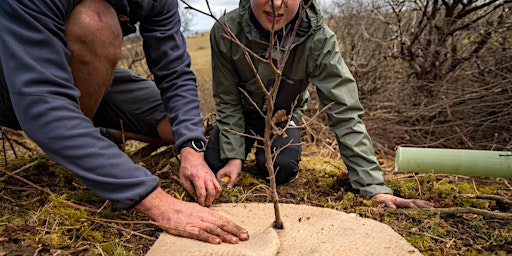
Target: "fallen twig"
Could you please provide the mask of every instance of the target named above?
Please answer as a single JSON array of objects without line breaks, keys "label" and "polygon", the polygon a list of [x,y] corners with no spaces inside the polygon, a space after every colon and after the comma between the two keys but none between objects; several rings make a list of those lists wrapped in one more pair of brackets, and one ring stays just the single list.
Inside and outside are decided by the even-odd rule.
[{"label": "fallen twig", "polygon": [[[92,221],[101,223],[114,228],[119,229],[144,238],[151,240],[156,240],[156,238],[152,237],[136,232],[114,224],[108,222],[114,222],[113,220],[103,219],[86,216],[85,217],[85,218]],[[136,224],[154,224],[153,222],[147,221],[114,221],[117,223]]]},{"label": "fallen twig", "polygon": [[503,196],[495,195],[491,195],[473,194],[461,194],[460,197],[470,198],[477,199],[487,199],[492,200],[499,201],[506,204],[512,205],[512,201],[510,198]]},{"label": "fallen twig", "polygon": [[[177,227],[167,225],[152,221],[128,221],[116,220],[99,218],[87,216],[84,216],[84,218],[92,221],[99,222],[113,223],[126,224],[138,224],[149,225],[153,225],[171,230],[174,230],[192,234],[197,235],[200,233]],[[127,231],[134,232],[134,231],[129,230],[119,227],[117,227]],[[139,234],[147,238],[154,239],[141,234]]]},{"label": "fallen twig", "polygon": [[[126,221],[112,220],[102,219],[86,216],[83,217],[90,220],[117,223],[140,224],[149,224],[154,225],[171,230],[175,230],[193,234],[197,235],[199,233],[188,230],[177,227],[170,226],[151,221]],[[49,194],[54,196],[54,193],[47,189],[39,186],[28,180],[24,179],[24,178],[7,171],[0,168],[0,170],[6,174],[15,178],[31,186]],[[96,213],[97,209],[95,209],[79,205],[68,201],[58,197],[58,200],[70,206],[77,208],[92,211]],[[133,232],[135,231],[130,231]]]},{"label": "fallen twig", "polygon": [[49,194],[51,194],[53,193],[49,190],[45,188],[39,186],[35,184],[28,180],[24,179],[24,178],[17,175],[1,168],[0,169],[0,170],[9,176],[13,177],[33,187],[45,192]]},{"label": "fallen twig", "polygon": [[398,209],[384,208],[362,207],[358,207],[358,209],[367,210],[367,211],[376,212],[400,213],[419,212],[423,212],[427,213],[428,212],[442,214],[474,214],[492,218],[497,219],[512,220],[512,214],[508,213],[494,212],[475,208],[467,207],[438,208],[416,209]]},{"label": "fallen twig", "polygon": [[417,234],[424,236],[426,236],[443,242],[447,243],[451,242],[449,240],[442,238],[438,236],[432,235],[424,232],[420,232],[408,229],[398,228],[394,228],[396,229],[405,232]]},{"label": "fallen twig", "polygon": [[9,176],[15,175],[20,172],[29,168],[35,165],[39,161],[34,161],[32,162],[27,164],[13,172],[8,172],[4,170],[1,170],[8,175],[1,178],[0,177],[0,182],[4,181]]},{"label": "fallen twig", "polygon": [[[474,149],[474,147],[471,142],[467,138],[464,134],[455,123],[456,122],[452,122],[454,123],[453,125],[454,127],[457,132],[470,148]],[[446,106],[447,113],[450,119],[453,121],[454,119],[451,113],[451,110],[448,103],[445,103],[445,108]],[[447,101],[446,100],[446,97],[442,96],[443,100]]]}]

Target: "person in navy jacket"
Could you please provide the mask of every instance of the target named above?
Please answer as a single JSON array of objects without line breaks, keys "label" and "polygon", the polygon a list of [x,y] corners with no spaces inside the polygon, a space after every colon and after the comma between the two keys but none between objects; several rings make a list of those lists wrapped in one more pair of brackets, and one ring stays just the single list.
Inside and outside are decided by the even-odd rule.
[{"label": "person in navy jacket", "polygon": [[[222,189],[203,158],[205,140],[197,93],[196,77],[190,69],[190,60],[181,29],[177,0],[47,0],[43,1],[23,0],[2,0],[0,4],[0,116],[0,125],[21,129],[43,149],[55,161],[69,170],[97,195],[109,200],[117,207],[124,209],[134,208],[144,213],[170,233],[212,243],[234,243],[249,239],[246,230],[207,208],[219,195]],[[160,145],[174,143],[181,153],[180,182],[198,203],[185,202],[174,198],[159,186],[157,177],[141,166],[137,165],[113,143],[120,139],[119,118],[126,124],[127,139],[136,139]],[[128,70],[116,68],[120,56],[123,36],[136,32],[136,23],[143,40],[143,46],[148,66],[154,78],[154,83],[136,76]]]}]

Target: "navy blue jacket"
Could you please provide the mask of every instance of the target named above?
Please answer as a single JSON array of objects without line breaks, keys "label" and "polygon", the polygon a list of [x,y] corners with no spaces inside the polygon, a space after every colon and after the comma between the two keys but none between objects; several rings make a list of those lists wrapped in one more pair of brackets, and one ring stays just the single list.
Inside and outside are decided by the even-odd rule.
[{"label": "navy blue jacket", "polygon": [[[80,0],[1,0],[0,8],[0,86],[7,87],[15,112],[22,129],[53,159],[76,175],[93,193],[110,200],[119,208],[132,208],[158,187],[158,178],[142,167],[135,164],[111,142],[102,137],[89,118],[82,114],[78,102],[79,92],[73,84],[73,79],[68,63],[70,56],[64,34],[66,18]],[[140,32],[143,38],[147,63],[161,92],[162,98],[172,124],[173,132],[177,147],[187,140],[194,138],[203,138],[202,117],[199,110],[196,79],[190,68],[190,58],[186,50],[185,40],[180,30],[180,21],[177,0],[127,0],[138,4],[136,15],[130,22],[140,22]]]}]

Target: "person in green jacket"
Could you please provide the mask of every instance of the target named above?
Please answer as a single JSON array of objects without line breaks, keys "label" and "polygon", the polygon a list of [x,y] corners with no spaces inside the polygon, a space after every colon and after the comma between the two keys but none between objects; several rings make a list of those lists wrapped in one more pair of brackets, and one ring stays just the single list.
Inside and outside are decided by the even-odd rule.
[{"label": "person in green jacket", "polygon": [[[274,105],[274,111],[284,110],[291,119],[277,123],[278,127],[297,126],[309,97],[306,87],[310,82],[315,86],[320,102],[323,106],[333,103],[326,111],[329,126],[335,134],[343,161],[347,167],[352,186],[365,196],[379,201],[391,208],[402,207],[421,208],[430,207],[430,203],[419,199],[404,199],[393,195],[391,189],[385,184],[382,170],[375,156],[371,139],[361,119],[364,110],[359,100],[356,82],[343,60],[335,34],[324,22],[317,0],[240,0],[239,7],[220,19],[238,39],[240,43],[246,47],[257,56],[249,55],[262,82],[269,88],[274,85],[276,76],[270,64],[262,60],[269,58],[269,44],[272,34],[279,43],[279,47],[274,43],[271,56],[275,65],[284,57],[288,46],[291,50],[286,60]],[[229,175],[228,187],[234,186],[239,180],[243,162],[254,145],[256,139],[242,134],[263,136],[265,121],[259,110],[266,112],[267,106],[263,92],[258,84],[258,79],[245,56],[242,47],[226,37],[221,25],[217,22],[211,30],[211,35],[213,82],[213,94],[216,106],[216,124],[210,136],[205,153],[205,160],[219,180]],[[287,128],[285,136],[281,136],[273,142],[272,148],[279,151],[274,163],[276,182],[280,184],[290,181],[298,173],[301,151],[301,139],[299,129]],[[263,147],[257,147],[255,154],[257,168],[263,177],[268,177]],[[301,15],[303,9],[305,14]]]}]

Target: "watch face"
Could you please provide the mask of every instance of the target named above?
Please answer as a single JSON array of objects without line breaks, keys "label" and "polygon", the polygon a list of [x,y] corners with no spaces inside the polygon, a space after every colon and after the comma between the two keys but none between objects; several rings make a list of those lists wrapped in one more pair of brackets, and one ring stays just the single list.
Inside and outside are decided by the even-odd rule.
[{"label": "watch face", "polygon": [[192,148],[198,152],[202,152],[205,151],[206,148],[204,142],[200,140],[192,140],[191,143]]}]

